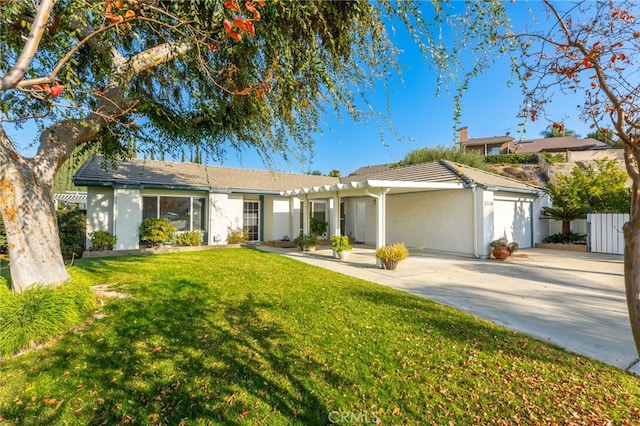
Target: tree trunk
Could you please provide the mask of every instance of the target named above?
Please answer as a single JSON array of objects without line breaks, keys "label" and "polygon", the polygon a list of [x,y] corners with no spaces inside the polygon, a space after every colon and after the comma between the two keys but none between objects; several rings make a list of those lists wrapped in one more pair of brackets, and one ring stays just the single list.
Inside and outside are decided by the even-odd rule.
[{"label": "tree trunk", "polygon": [[623,229],[625,242],[624,261],[624,268],[625,286],[628,309],[632,333],[636,347],[637,353],[640,354],[640,216],[636,215],[631,217],[629,222],[624,225]]},{"label": "tree trunk", "polygon": [[3,169],[0,175],[0,212],[4,222],[8,245],[9,260],[13,291],[22,292],[32,284],[55,285],[67,281],[70,277],[65,267],[60,249],[58,228],[51,182],[47,182],[32,169],[26,161],[22,161],[17,164],[3,164]]},{"label": "tree trunk", "polygon": [[570,227],[571,221],[566,220],[562,220],[562,235],[566,237],[567,237],[570,235],[571,229]]}]

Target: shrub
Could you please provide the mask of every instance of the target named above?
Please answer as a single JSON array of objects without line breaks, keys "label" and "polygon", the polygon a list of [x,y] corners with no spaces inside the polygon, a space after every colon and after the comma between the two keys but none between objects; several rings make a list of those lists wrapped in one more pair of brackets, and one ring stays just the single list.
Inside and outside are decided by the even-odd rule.
[{"label": "shrub", "polygon": [[64,257],[80,256],[84,248],[86,229],[86,211],[82,210],[58,210],[57,213],[58,226],[59,230],[61,252]]},{"label": "shrub", "polygon": [[409,254],[406,246],[402,243],[396,243],[394,244],[388,245],[378,248],[375,253],[376,258],[380,259],[384,261],[389,260],[401,261],[407,258]]},{"label": "shrub", "polygon": [[176,232],[176,228],[171,224],[168,218],[145,218],[142,222],[139,228],[140,236],[140,240],[147,243],[150,246],[154,245],[158,246],[167,242],[171,239]]},{"label": "shrub", "polygon": [[174,238],[174,243],[179,246],[199,246],[201,243],[201,235],[200,231],[189,231],[181,234]]},{"label": "shrub", "polygon": [[349,241],[349,237],[347,236],[332,236],[331,239],[331,249],[337,252],[352,250],[352,247]]},{"label": "shrub", "polygon": [[248,238],[248,230],[244,230],[240,228],[233,229],[229,227],[228,229],[227,244],[240,244],[245,242]]},{"label": "shrub", "polygon": [[567,161],[565,153],[559,153],[543,152],[542,155],[544,159],[547,163],[562,163]]},{"label": "shrub", "polygon": [[580,234],[570,231],[568,235],[562,234],[564,233],[559,233],[553,234],[544,239],[543,242],[548,243],[559,243],[564,244],[579,243],[583,244],[586,243],[586,234]]},{"label": "shrub", "polygon": [[311,233],[307,235],[303,235],[301,231],[299,236],[293,241],[301,250],[305,250],[309,248],[314,248],[318,246],[319,242],[318,238],[315,234]]},{"label": "shrub", "polygon": [[310,221],[310,228],[311,234],[313,234],[319,236],[323,235],[327,232],[328,223],[325,221],[320,220],[315,218],[311,218]]},{"label": "shrub", "polygon": [[113,250],[114,247],[117,241],[117,237],[113,236],[109,233],[105,231],[96,231],[89,234],[92,244],[91,251],[98,251]]},{"label": "shrub", "polygon": [[11,292],[6,286],[0,285],[0,351],[0,357],[10,356],[35,344],[43,343],[64,332],[74,325],[82,322],[95,306],[95,300],[89,285],[82,282],[73,281],[57,288],[33,286],[20,294]]},{"label": "shrub", "polygon": [[439,146],[428,148],[422,148],[414,150],[405,155],[404,159],[397,163],[397,166],[404,166],[442,160],[447,160],[484,170],[489,170],[484,161],[484,156],[478,153],[453,147]]},{"label": "shrub", "polygon": [[537,154],[497,154],[495,155],[488,155],[484,157],[484,162],[488,164],[534,164],[538,163],[538,159]]}]

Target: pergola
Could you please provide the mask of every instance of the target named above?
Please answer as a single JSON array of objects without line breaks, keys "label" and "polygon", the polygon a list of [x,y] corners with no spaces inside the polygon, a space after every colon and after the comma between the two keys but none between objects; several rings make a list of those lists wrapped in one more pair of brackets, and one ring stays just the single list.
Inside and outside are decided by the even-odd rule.
[{"label": "pergola", "polygon": [[[356,182],[342,183],[282,191],[280,195],[300,198],[305,212],[309,212],[309,204],[310,200],[333,199],[332,225],[333,235],[339,235],[340,231],[339,224],[341,215],[340,206],[340,199],[347,198],[368,196],[376,199],[376,249],[385,245],[386,203],[386,195],[444,190],[461,189],[475,187],[475,184],[466,184],[461,181],[457,182],[436,182],[373,180],[366,180]],[[304,234],[308,234],[310,227],[309,214],[304,214],[302,226]]]}]

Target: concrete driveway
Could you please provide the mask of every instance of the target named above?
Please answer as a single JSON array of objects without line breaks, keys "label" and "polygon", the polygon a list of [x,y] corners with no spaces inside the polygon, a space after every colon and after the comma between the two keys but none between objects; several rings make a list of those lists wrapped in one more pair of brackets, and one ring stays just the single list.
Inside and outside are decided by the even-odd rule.
[{"label": "concrete driveway", "polygon": [[640,375],[640,364],[632,338],[628,316],[624,289],[622,256],[540,249],[521,250],[504,262],[493,260],[481,260],[415,251],[392,272],[376,268],[374,253],[371,247],[356,247],[346,263],[332,258],[330,249],[317,250],[315,254],[303,253],[293,249],[278,249],[264,246],[258,248],[290,256],[304,262],[391,287],[440,302],[506,327],[558,345],[570,351],[587,356]]}]

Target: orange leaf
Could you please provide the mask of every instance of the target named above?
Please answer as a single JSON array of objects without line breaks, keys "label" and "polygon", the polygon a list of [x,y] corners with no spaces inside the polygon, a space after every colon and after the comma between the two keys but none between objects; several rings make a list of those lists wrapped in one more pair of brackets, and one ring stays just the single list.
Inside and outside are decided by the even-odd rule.
[{"label": "orange leaf", "polygon": [[44,88],[40,85],[33,85],[32,87],[37,90],[42,91],[43,89]]},{"label": "orange leaf", "polygon": [[255,2],[261,7],[264,7],[265,5],[265,1],[261,0],[259,0]]},{"label": "orange leaf", "polygon": [[110,20],[111,22],[116,23],[120,23],[124,21],[124,19],[122,16],[111,14],[105,14],[106,18]]},{"label": "orange leaf", "polygon": [[267,93],[271,93],[271,88],[266,83],[262,83],[262,86]]},{"label": "orange leaf", "polygon": [[235,39],[237,41],[241,41],[242,37],[240,33],[236,32],[232,32],[227,35],[231,38]]},{"label": "orange leaf", "polygon": [[591,62],[589,61],[584,61],[583,64],[585,67],[586,68],[591,68],[592,66]]},{"label": "orange leaf", "polygon": [[259,100],[263,100],[264,98],[264,92],[260,89],[256,89],[256,95]]},{"label": "orange leaf", "polygon": [[229,33],[230,33],[232,29],[232,25],[230,21],[228,20],[224,20],[224,27],[226,32]]},{"label": "orange leaf", "polygon": [[125,12],[124,18],[126,19],[130,19],[135,17],[136,15],[135,11],[130,9]]},{"label": "orange leaf", "polygon": [[50,92],[52,97],[57,98],[61,93],[64,89],[64,85],[56,84],[52,87],[51,86]]},{"label": "orange leaf", "polygon": [[235,91],[234,93],[237,95],[249,95],[251,93],[251,89],[250,88],[246,88],[241,91]]},{"label": "orange leaf", "polygon": [[246,28],[246,24],[247,20],[245,18],[239,17],[235,17],[233,20],[233,26],[245,31],[247,30]]},{"label": "orange leaf", "polygon": [[237,3],[233,1],[227,1],[224,3],[224,7],[237,12],[240,13],[241,11],[241,10]]},{"label": "orange leaf", "polygon": [[123,6],[122,1],[118,0],[114,2],[115,7],[121,10]]},{"label": "orange leaf", "polygon": [[255,35],[255,28],[252,22],[251,21],[247,21],[245,25],[249,35],[252,37]]},{"label": "orange leaf", "polygon": [[253,6],[252,2],[248,1],[246,1],[245,4],[247,10],[252,13],[254,21],[255,20],[260,20],[260,14],[258,10]]},{"label": "orange leaf", "polygon": [[620,60],[624,60],[626,59],[626,55],[622,53],[620,53],[618,57]]}]

